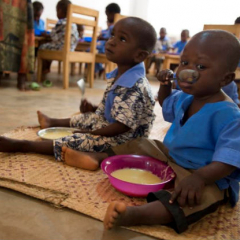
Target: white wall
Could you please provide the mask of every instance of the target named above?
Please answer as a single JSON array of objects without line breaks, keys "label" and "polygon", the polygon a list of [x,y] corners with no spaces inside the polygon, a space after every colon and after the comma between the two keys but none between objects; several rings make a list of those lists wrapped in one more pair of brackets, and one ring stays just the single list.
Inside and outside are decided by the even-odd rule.
[{"label": "white wall", "polygon": [[[106,28],[106,22],[105,7],[112,2],[118,3],[121,8],[121,13],[124,15],[128,15],[140,17],[150,22],[155,28],[158,33],[161,27],[166,27],[169,36],[175,38],[180,38],[180,33],[182,29],[189,29],[191,36],[202,30],[204,24],[233,24],[235,19],[240,15],[240,0],[71,0],[74,4],[95,9],[100,12],[99,24],[102,28]],[[56,14],[56,5],[59,0],[40,0],[43,4],[45,8],[42,16],[44,20],[47,18],[57,19]]]},{"label": "white wall", "polygon": [[148,11],[147,18],[150,23],[154,26],[157,31],[162,27],[166,27],[169,36],[176,36],[180,39],[180,33],[182,29],[189,29],[191,36],[200,31],[203,30],[203,24],[234,24],[235,19],[240,15],[240,0],[174,0],[168,1],[152,0],[148,0]]}]

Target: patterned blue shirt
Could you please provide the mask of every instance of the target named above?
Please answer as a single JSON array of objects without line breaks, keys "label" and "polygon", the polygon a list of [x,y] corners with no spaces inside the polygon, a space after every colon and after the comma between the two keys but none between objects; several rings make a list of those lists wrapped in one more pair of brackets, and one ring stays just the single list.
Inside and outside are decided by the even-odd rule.
[{"label": "patterned blue shirt", "polygon": [[116,82],[115,79],[118,70],[116,69],[108,74],[107,75],[107,88],[104,94],[103,100],[98,107],[96,111],[97,114],[101,115],[110,123],[117,121],[122,123],[131,129],[127,132],[128,138],[144,137],[148,137],[155,118],[154,110],[154,106],[155,102],[153,97],[149,83],[145,76],[145,70],[144,65],[145,64],[141,63],[126,71]]},{"label": "patterned blue shirt", "polygon": [[175,160],[177,164],[187,169],[199,169],[209,164],[214,161],[216,161],[231,165],[237,168],[233,173],[226,177],[215,182],[221,190],[225,189],[229,189],[230,199],[231,204],[234,206],[238,200],[239,194],[240,168],[240,111],[234,103],[224,101],[213,103],[207,103],[196,113],[183,124],[183,118],[186,111],[193,100],[193,96],[177,90],[173,90],[172,94],[163,102],[163,115],[165,120],[172,123],[172,124],[164,139],[164,145],[168,148],[170,156]]}]

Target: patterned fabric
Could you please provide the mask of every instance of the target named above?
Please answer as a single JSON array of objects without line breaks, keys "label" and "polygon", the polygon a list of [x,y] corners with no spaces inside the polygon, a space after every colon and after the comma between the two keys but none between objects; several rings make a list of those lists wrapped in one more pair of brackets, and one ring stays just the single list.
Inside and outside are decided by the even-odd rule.
[{"label": "patterned fabric", "polygon": [[[54,141],[54,154],[57,161],[62,161],[61,156],[61,149],[63,145],[78,151],[87,152],[102,152],[114,146],[119,145],[137,137],[148,137],[155,118],[155,115],[153,111],[154,105],[154,101],[148,81],[146,78],[140,78],[132,88],[128,88],[117,86],[114,91],[116,95],[113,106],[111,110],[112,117],[131,128],[128,132],[112,137],[107,137],[95,135],[79,133],[76,133],[71,136],[66,137]],[[108,79],[108,85],[103,98],[95,113],[89,113],[81,114],[72,117],[70,123],[71,127],[87,130],[94,130],[104,128],[110,124],[104,116],[105,112],[105,105],[108,94],[114,83],[114,79]]]},{"label": "patterned fabric", "polygon": [[0,71],[7,71],[23,73],[25,74],[34,71],[34,41],[33,18],[33,10],[31,0],[1,0],[0,3]]},{"label": "patterned fabric", "polygon": [[[64,19],[59,19],[57,23],[53,29],[52,30],[50,34],[52,40],[53,41],[48,43],[42,44],[39,48],[39,49],[58,50],[62,50],[64,46],[65,37],[66,25],[67,20],[66,18]],[[71,29],[71,40],[70,51],[74,51],[78,43],[79,38],[79,34],[77,29],[77,25],[76,24],[72,24]]]}]

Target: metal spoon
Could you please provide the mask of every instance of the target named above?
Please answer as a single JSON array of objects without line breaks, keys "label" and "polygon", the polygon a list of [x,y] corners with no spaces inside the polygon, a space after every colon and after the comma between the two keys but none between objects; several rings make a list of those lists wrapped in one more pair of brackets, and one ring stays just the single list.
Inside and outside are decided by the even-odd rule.
[{"label": "metal spoon", "polygon": [[[187,69],[180,71],[180,72],[178,76],[179,80],[183,82],[191,83],[195,83],[198,79],[199,77],[199,73],[197,71],[189,69]],[[173,74],[173,78],[172,76],[171,80],[177,80],[177,78],[176,74]]]},{"label": "metal spoon", "polygon": [[82,99],[83,99],[85,92],[85,83],[84,79],[81,79],[77,81],[77,84],[80,90],[82,95]]}]

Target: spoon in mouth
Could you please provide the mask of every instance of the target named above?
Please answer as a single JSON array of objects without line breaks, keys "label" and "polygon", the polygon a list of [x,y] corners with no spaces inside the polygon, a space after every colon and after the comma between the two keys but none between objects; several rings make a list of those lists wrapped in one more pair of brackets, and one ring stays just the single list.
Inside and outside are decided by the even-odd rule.
[{"label": "spoon in mouth", "polygon": [[181,82],[194,83],[198,80],[199,76],[199,74],[196,70],[186,69],[181,71],[180,72],[178,77]]}]

